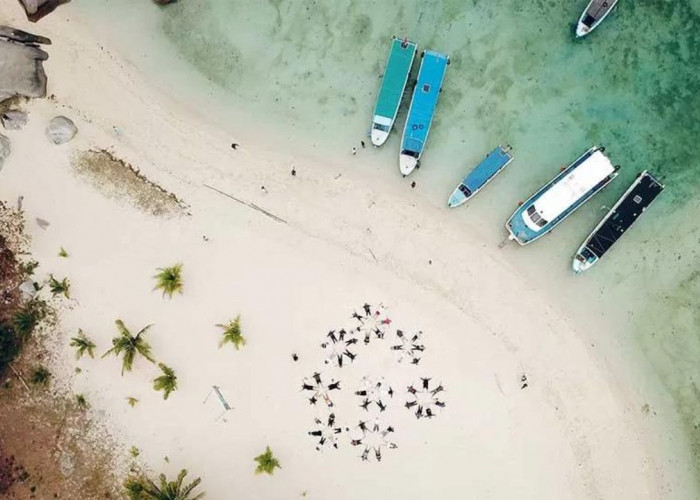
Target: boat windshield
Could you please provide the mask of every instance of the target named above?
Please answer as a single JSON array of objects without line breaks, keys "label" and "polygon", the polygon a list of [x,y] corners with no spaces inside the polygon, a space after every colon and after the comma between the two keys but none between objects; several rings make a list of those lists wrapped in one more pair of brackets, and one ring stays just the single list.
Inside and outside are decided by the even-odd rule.
[{"label": "boat windshield", "polygon": [[373,125],[373,129],[378,130],[385,132],[389,132],[390,131],[390,127],[386,125],[383,125],[378,123],[374,123]]},{"label": "boat windshield", "polygon": [[419,158],[419,152],[412,151],[404,149],[404,150],[401,151],[401,155],[405,155],[410,156],[417,159]]},{"label": "boat windshield", "polygon": [[463,193],[467,198],[471,196],[472,194],[471,190],[466,186],[462,184],[459,187],[459,191]]},{"label": "boat windshield", "polygon": [[590,28],[598,20],[589,14],[584,18],[583,23],[583,24]]},{"label": "boat windshield", "polygon": [[547,220],[543,218],[538,214],[534,205],[533,205],[528,208],[527,213],[531,220],[540,227],[544,227],[548,224]]}]

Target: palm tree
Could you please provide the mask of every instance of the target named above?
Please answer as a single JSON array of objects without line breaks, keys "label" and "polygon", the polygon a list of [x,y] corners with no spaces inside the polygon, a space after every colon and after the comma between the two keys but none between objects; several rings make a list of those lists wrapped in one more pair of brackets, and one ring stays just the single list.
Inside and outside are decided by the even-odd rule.
[{"label": "palm tree", "polygon": [[152,363],[156,363],[151,354],[151,349],[149,344],[144,340],[143,336],[152,325],[150,324],[140,330],[136,336],[132,336],[130,331],[126,328],[122,320],[118,319],[114,321],[120,334],[112,339],[113,347],[106,352],[102,357],[103,358],[111,354],[119,355],[124,351],[122,370],[122,376],[125,370],[131,371],[134,359],[137,353],[141,355]]},{"label": "palm tree", "polygon": [[163,398],[167,400],[171,392],[177,389],[177,377],[174,371],[163,363],[157,364],[163,373],[153,381],[153,386],[156,391],[163,391]]},{"label": "palm tree", "polygon": [[64,248],[65,247],[61,247],[59,252],[58,255],[59,257],[66,258],[69,256],[67,252]]},{"label": "palm tree", "polygon": [[13,325],[23,340],[26,340],[33,331],[38,323],[46,316],[46,312],[45,303],[38,299],[33,299],[28,302],[18,311],[13,315],[12,320]]},{"label": "palm tree", "polygon": [[71,338],[70,346],[75,347],[76,349],[76,359],[80,359],[86,352],[92,358],[94,358],[94,350],[96,346],[91,340],[87,338],[82,329],[78,329],[78,336]]},{"label": "palm tree", "polygon": [[52,275],[50,275],[49,285],[51,292],[54,297],[63,294],[66,298],[70,298],[69,294],[70,284],[67,278],[62,279],[64,280],[59,281]]},{"label": "palm tree", "polygon": [[32,384],[36,385],[47,386],[52,375],[46,367],[40,365],[34,369],[29,379]]},{"label": "palm tree", "polygon": [[88,407],[89,406],[85,397],[83,394],[77,394],[76,397],[76,402],[79,408],[82,409],[87,409]]},{"label": "palm tree", "polygon": [[154,277],[156,280],[156,285],[154,289],[159,289],[163,291],[163,296],[168,295],[170,299],[175,292],[182,294],[183,284],[181,274],[182,264],[177,264],[171,267],[159,268],[157,269],[158,273]]},{"label": "palm tree", "polygon": [[279,461],[274,456],[268,445],[265,452],[259,456],[255,457],[254,461],[258,464],[254,474],[266,473],[270,475],[274,473],[275,468],[281,468]]},{"label": "palm tree", "polygon": [[182,469],[174,481],[168,481],[163,473],[159,475],[159,484],[144,476],[134,476],[130,477],[124,482],[124,486],[127,496],[131,500],[201,500],[205,495],[204,491],[193,496],[193,491],[201,482],[201,478],[197,478],[186,486],[182,484],[187,473],[186,469]]},{"label": "palm tree", "polygon": [[226,343],[232,343],[237,351],[246,344],[246,339],[242,336],[240,324],[240,314],[235,319],[226,324],[217,324],[216,326],[221,328],[224,330],[222,339],[220,340],[219,347],[221,347]]},{"label": "palm tree", "polygon": [[128,403],[132,408],[135,407],[136,404],[138,404],[139,400],[136,398],[130,396],[126,398]]}]

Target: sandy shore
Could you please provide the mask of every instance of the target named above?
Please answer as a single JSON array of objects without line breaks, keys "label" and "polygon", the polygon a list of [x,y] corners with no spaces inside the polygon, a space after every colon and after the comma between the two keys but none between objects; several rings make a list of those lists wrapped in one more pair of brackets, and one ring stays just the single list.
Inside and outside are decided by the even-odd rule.
[{"label": "sandy shore", "polygon": [[[227,134],[143,80],[128,63],[93,39],[88,29],[67,8],[46,19],[38,31],[21,20],[15,5],[2,5],[0,12],[15,27],[36,31],[54,40],[46,66],[52,99],[29,103],[29,123],[23,131],[8,131],[13,151],[0,175],[0,197],[10,201],[23,194],[28,220],[40,217],[51,222],[46,231],[30,223],[34,254],[43,271],[70,278],[73,298],[61,317],[66,350],[56,353],[54,367],[76,391],[86,394],[95,415],[108,425],[125,449],[136,445],[140,461],[156,471],[174,472],[183,467],[201,478],[210,498],[318,498],[533,498],[692,498],[693,486],[680,445],[674,463],[657,448],[656,426],[646,422],[639,395],[611,375],[606,364],[620,355],[591,348],[582,330],[556,306],[556,290],[534,289],[504,256],[483,245],[477,221],[469,227],[431,206],[404,184],[377,183],[371,176],[352,170],[358,162],[372,162],[369,152],[328,165],[300,151],[276,150],[274,141],[244,127]],[[355,427],[365,416],[354,393],[362,376],[384,376],[396,391],[381,419],[396,430],[390,437],[398,448],[384,450],[381,463],[362,463],[359,449],[342,436],[338,450],[316,451],[308,432],[325,413],[321,405],[310,406],[300,384],[316,369],[342,382],[334,410],[343,427]],[[108,197],[71,169],[71,155],[94,148],[107,149],[187,204],[189,215],[161,218],[137,209],[129,199]],[[150,387],[158,369],[141,359],[121,378],[118,359],[81,360],[82,375],[74,376],[75,360],[67,339],[81,327],[96,341],[100,354],[109,348],[116,317],[136,329],[153,322],[149,337],[156,357],[176,370],[180,386],[167,402]],[[350,315],[366,302],[385,305],[392,322],[385,337],[357,347],[357,358],[349,368],[326,367],[321,343],[329,330],[353,325]],[[423,377],[444,384],[446,408],[433,419],[417,419],[404,406],[407,386]],[[426,349],[418,366],[397,362],[389,349],[397,329],[422,332]],[[183,262],[185,293],[168,301],[152,290],[155,268]],[[57,113],[72,117],[81,131],[70,144],[55,147],[44,138],[45,123]],[[237,352],[229,345],[219,349],[217,325],[239,314],[248,344]],[[254,459],[269,444],[283,465],[272,478],[253,475]],[[212,385],[219,386],[235,408],[218,422],[219,408],[210,400],[202,404]],[[223,195],[210,187],[267,210],[275,219]],[[233,136],[242,146],[235,152],[229,147]],[[131,409],[125,398],[139,398],[139,404]],[[67,259],[56,255],[62,246],[70,253]]]}]

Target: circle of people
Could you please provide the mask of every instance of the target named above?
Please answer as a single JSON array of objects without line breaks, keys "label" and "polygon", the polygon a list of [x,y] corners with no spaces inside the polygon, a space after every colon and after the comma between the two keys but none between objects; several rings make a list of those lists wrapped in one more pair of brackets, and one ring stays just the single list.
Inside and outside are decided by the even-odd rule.
[{"label": "circle of people", "polygon": [[[334,412],[333,391],[341,390],[341,382],[335,379],[325,380],[319,371],[302,380],[302,391],[309,395],[308,400],[311,405],[321,405],[329,412],[326,418],[314,418],[314,427],[307,433],[316,439],[316,449],[320,451],[327,448],[338,449],[339,439],[344,434],[348,435],[351,445],[362,449],[360,457],[364,462],[373,458],[381,462],[382,450],[398,448],[390,436],[394,431],[393,427],[383,422],[377,414],[384,413],[396,392],[382,377],[374,378],[364,377],[354,394],[359,400],[358,406],[368,413],[369,419],[360,421],[353,429],[339,425]],[[324,364],[341,368],[348,363],[353,363],[357,356],[356,350],[360,344],[368,345],[371,341],[383,340],[392,322],[386,314],[386,307],[381,304],[375,307],[365,303],[360,312],[355,311],[351,316],[355,323],[351,328],[329,331],[321,345],[326,355]],[[417,419],[433,419],[446,405],[440,396],[444,389],[441,383],[431,387],[431,378],[425,377],[406,388],[404,407],[413,413]],[[409,334],[397,329],[391,347],[399,363],[418,365],[425,348],[422,342],[422,332]]]}]

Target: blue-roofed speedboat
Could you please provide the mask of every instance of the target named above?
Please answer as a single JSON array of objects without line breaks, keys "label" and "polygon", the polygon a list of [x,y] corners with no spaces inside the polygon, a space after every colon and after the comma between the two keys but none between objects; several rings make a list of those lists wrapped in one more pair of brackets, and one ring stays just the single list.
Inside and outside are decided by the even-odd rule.
[{"label": "blue-roofed speedboat", "polygon": [[498,146],[486,156],[486,158],[480,163],[468,174],[454,191],[448,201],[448,207],[456,207],[464,203],[475,195],[513,160],[510,146],[506,147]]},{"label": "blue-roofed speedboat", "polygon": [[575,273],[578,274],[588,269],[596,263],[622,236],[637,220],[663,190],[664,186],[651,174],[647,171],[643,171],[590,234],[578,250],[574,258],[572,266]]},{"label": "blue-roofed speedboat", "polygon": [[422,55],[423,58],[403,134],[400,157],[400,171],[404,176],[409,174],[417,167],[425,146],[442,86],[449,59],[447,55],[432,51],[424,51]]},{"label": "blue-roofed speedboat", "polygon": [[617,176],[618,167],[613,165],[605,153],[604,147],[592,147],[532,196],[515,211],[506,224],[510,239],[514,239],[521,245],[528,244],[547,234]]}]

